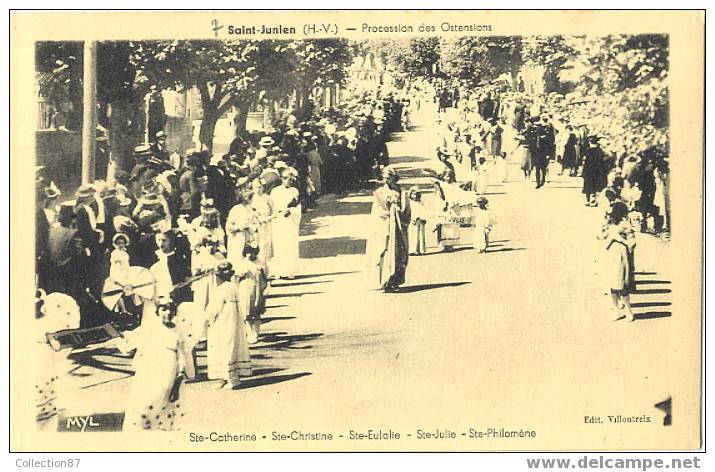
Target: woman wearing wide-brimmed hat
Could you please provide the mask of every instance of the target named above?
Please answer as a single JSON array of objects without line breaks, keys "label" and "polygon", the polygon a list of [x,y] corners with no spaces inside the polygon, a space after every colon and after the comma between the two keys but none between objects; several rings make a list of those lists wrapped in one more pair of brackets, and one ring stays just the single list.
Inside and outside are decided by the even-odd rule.
[{"label": "woman wearing wide-brimmed hat", "polygon": [[367,272],[369,286],[382,289],[387,292],[394,291],[405,282],[405,274],[409,256],[408,229],[410,221],[410,210],[409,199],[404,195],[398,183],[399,178],[396,170],[389,166],[384,168],[382,174],[385,184],[375,191],[371,210],[372,232],[367,246],[368,268]]}]

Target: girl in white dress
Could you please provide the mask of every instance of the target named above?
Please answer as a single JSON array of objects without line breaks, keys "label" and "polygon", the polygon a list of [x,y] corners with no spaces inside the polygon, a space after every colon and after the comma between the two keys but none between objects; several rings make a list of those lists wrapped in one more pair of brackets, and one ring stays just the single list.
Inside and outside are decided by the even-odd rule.
[{"label": "girl in white dress", "polygon": [[179,418],[184,416],[179,399],[179,392],[185,366],[191,365],[192,360],[185,357],[186,351],[183,347],[183,341],[174,323],[176,307],[171,300],[161,298],[156,304],[148,299],[144,304],[145,310],[142,325],[136,330],[125,335],[128,348],[137,348],[134,358],[133,367],[135,372],[132,382],[129,406],[125,414],[124,429],[167,430],[178,430]]},{"label": "girl in white dress", "polygon": [[472,215],[474,246],[480,253],[486,252],[489,244],[489,235],[495,224],[495,219],[488,207],[488,199],[484,197],[479,197],[473,210]]},{"label": "girl in white dress", "polygon": [[230,262],[222,261],[217,268],[216,275],[220,282],[205,312],[209,325],[207,348],[208,378],[222,380],[221,388],[232,389],[239,385],[240,377],[252,375],[251,363],[246,328],[246,321],[242,315],[245,311],[240,308],[244,301],[240,299],[239,285],[234,278],[235,272]]},{"label": "girl in white dress", "polygon": [[298,189],[293,186],[297,176],[297,172],[290,168],[286,168],[282,176],[282,184],[272,190],[271,197],[273,204],[273,243],[274,255],[270,270],[275,277],[293,279],[298,270],[299,250],[299,228],[302,214]]},{"label": "girl in white dress", "polygon": [[258,220],[254,211],[243,192],[238,192],[236,196],[237,200],[236,204],[229,212],[226,222],[227,244],[227,258],[234,266],[239,263],[243,256],[243,251],[246,244],[253,244],[258,226]]},{"label": "girl in white dress", "polygon": [[257,221],[256,233],[255,234],[256,240],[255,244],[259,250],[258,257],[265,267],[273,256],[272,229],[272,222],[273,204],[269,195],[265,193],[265,183],[260,179],[253,180],[253,193],[251,199],[251,206],[255,213]]}]

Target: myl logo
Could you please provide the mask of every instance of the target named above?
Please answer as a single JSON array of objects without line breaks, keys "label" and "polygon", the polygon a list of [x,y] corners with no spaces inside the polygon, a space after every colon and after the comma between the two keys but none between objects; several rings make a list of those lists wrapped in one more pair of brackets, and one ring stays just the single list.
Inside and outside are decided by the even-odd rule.
[{"label": "myl logo", "polygon": [[61,417],[58,426],[58,431],[65,432],[83,432],[106,431],[121,431],[124,417],[123,413],[108,413],[106,414],[94,414],[86,416],[73,416]]},{"label": "myl logo", "polygon": [[101,425],[93,419],[93,416],[81,416],[69,417],[65,419],[65,429],[70,430],[78,430],[83,433],[88,427],[98,427]]}]

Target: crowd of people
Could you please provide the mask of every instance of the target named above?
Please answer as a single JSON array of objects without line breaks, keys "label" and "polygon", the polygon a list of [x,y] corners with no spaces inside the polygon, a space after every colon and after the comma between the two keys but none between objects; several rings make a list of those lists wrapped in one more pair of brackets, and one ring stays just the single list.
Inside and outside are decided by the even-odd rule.
[{"label": "crowd of people", "polygon": [[[465,202],[485,193],[487,184],[505,181],[505,159],[511,155],[519,164],[525,180],[531,180],[533,172],[537,189],[544,188],[550,171],[582,178],[582,189],[587,207],[599,207],[603,212],[603,227],[597,238],[604,241],[603,270],[612,301],[613,319],[634,319],[629,296],[635,289],[635,231],[665,234],[670,231],[669,176],[668,157],[654,147],[635,155],[614,148],[605,137],[590,134],[587,125],[580,123],[568,123],[546,106],[545,102],[531,99],[520,93],[492,89],[474,93],[451,94],[443,90],[435,97],[440,113],[453,106],[457,111],[459,118],[442,126],[437,156],[440,162],[436,172],[444,189],[455,188],[474,191],[472,195],[456,190],[457,198],[451,200]],[[472,220],[481,235],[486,228],[487,239],[494,220],[491,215],[484,226],[477,217]],[[509,153],[502,151],[505,131],[510,134],[516,146]]]},{"label": "crowd of people", "polygon": [[[387,143],[390,133],[407,125],[402,100],[388,93],[375,92],[361,95],[300,122],[292,112],[273,123],[272,129],[236,136],[225,155],[213,155],[205,149],[191,149],[181,155],[167,151],[165,131],[158,132],[152,144],[135,146],[132,164],[109,179],[79,186],[72,200],[62,200],[62,192],[37,168],[36,279],[41,299],[60,293],[65,307],[78,314],[74,328],[98,326],[108,322],[124,332],[120,349],[136,350],[133,405],[128,408],[128,423],[146,429],[171,429],[180,413],[175,409],[176,378],[196,378],[193,351],[199,340],[207,339],[207,378],[221,380],[222,388],[234,389],[252,370],[248,347],[258,340],[267,291],[272,279],[293,279],[299,272],[299,230],[302,214],[317,207],[320,195],[354,190],[366,186],[388,163]],[[147,410],[162,410],[162,417],[151,418]]]},{"label": "crowd of people", "polygon": [[[624,200],[642,232],[666,234],[670,231],[669,167],[667,155],[655,147],[639,153],[627,153],[624,147],[619,148],[605,137],[590,133],[587,123],[571,123],[542,100],[494,86],[478,92],[455,94],[444,90],[435,97],[441,111],[453,106],[457,111],[458,119],[438,124],[441,128],[442,147],[438,152],[444,164],[443,172],[450,174],[448,178],[460,182],[469,182],[479,193],[483,193],[487,181],[504,181],[507,159],[518,161],[525,180],[535,179],[536,189],[543,188],[551,173],[583,178],[582,190],[586,206],[597,207],[609,187],[613,190],[613,180],[620,176],[622,184],[616,194]],[[491,178],[479,178],[491,174]]]},{"label": "crowd of people", "polygon": [[[269,130],[238,135],[224,155],[212,155],[207,149],[190,149],[181,155],[166,148],[166,133],[160,130],[151,144],[136,146],[130,165],[109,178],[78,187],[73,200],[62,200],[62,192],[37,169],[36,253],[37,286],[43,300],[54,293],[63,296],[58,308],[72,314],[72,328],[97,326],[108,322],[125,332],[120,349],[135,350],[135,391],[128,415],[130,424],[147,429],[171,429],[181,414],[177,408],[178,378],[196,378],[194,350],[199,340],[207,340],[207,378],[220,380],[222,388],[233,389],[252,372],[249,346],[259,340],[261,319],[271,279],[293,279],[299,272],[299,232],[302,215],[318,206],[320,195],[367,189],[377,175],[383,182],[374,192],[371,212],[372,230],[366,249],[369,286],[393,293],[404,283],[409,257],[426,253],[427,235],[433,231],[441,251],[459,244],[462,228],[472,227],[474,249],[488,253],[490,235],[496,221],[488,199],[488,185],[506,182],[508,157],[515,156],[527,181],[534,171],[537,190],[547,185],[549,171],[582,178],[586,206],[604,209],[605,225],[599,237],[605,244],[615,318],[633,319],[629,296],[634,286],[634,229],[660,231],[669,229],[668,159],[652,151],[636,155],[606,151],[602,137],[591,135],[585,125],[563,122],[542,104],[529,101],[524,94],[488,88],[476,93],[458,93],[442,88],[434,97],[438,109],[435,159],[428,170],[432,182],[403,190],[396,167],[390,166],[387,144],[393,131],[409,129],[411,117],[424,96],[368,91],[301,121],[291,112],[275,120]],[[163,411],[151,417],[150,409]]]}]

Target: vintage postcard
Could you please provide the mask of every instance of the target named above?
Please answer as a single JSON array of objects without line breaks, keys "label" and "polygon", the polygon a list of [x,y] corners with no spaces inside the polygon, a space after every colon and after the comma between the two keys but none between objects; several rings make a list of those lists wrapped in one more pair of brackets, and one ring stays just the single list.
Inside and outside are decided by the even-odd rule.
[{"label": "vintage postcard", "polygon": [[10,12],[10,209],[11,261],[10,337],[11,449],[17,451],[535,451],[694,450],[701,447],[702,262],[704,103],[704,11],[554,11],[220,11]]}]

